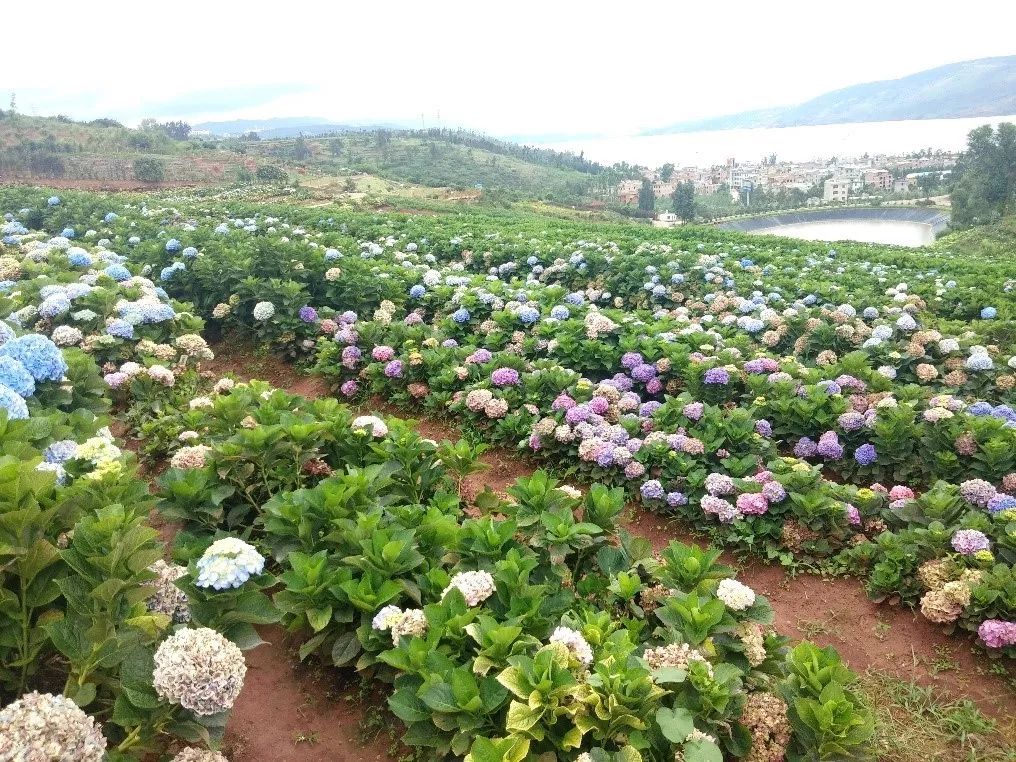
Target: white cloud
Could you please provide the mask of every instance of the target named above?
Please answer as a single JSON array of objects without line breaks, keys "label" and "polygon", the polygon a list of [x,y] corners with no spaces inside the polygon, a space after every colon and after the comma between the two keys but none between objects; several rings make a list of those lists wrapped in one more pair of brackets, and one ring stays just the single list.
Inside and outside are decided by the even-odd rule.
[{"label": "white cloud", "polygon": [[[615,2],[571,1],[324,3],[317,1],[224,3],[184,0],[169,4],[51,0],[44,11],[53,24],[44,44],[37,34],[10,34],[4,44],[4,88],[19,92],[19,109],[29,113],[67,112],[76,117],[114,116],[133,123],[169,102],[182,102],[189,93],[262,86],[268,90],[264,103],[201,103],[172,115],[195,120],[214,117],[306,115],[337,119],[411,119],[453,126],[469,126],[495,133],[598,132],[622,133],[680,120],[800,101],[830,89],[869,80],[899,76],[948,62],[1016,52],[1011,34],[1016,5],[980,0],[967,1],[960,12],[943,2],[903,3],[863,0],[840,6],[797,1],[688,4],[679,0]],[[278,97],[276,87],[289,84],[298,92]]]}]

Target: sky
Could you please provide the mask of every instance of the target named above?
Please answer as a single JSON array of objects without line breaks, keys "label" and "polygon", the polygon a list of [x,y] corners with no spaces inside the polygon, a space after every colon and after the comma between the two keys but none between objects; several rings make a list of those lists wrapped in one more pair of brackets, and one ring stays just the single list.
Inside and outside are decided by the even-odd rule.
[{"label": "sky", "polygon": [[6,35],[0,58],[0,107],[15,93],[19,112],[40,115],[64,114],[81,119],[111,117],[133,125],[143,118],[204,120],[310,116],[339,121],[400,122],[415,126],[467,127],[498,135],[623,135],[684,120],[799,102],[836,88],[867,81],[894,78],[955,61],[1016,53],[1016,2],[969,0],[960,6],[938,0],[856,0],[843,4],[775,0],[690,3],[686,0],[608,2],[563,0],[360,2],[290,0],[270,3],[178,0],[165,4],[48,0],[44,13],[62,32],[63,43],[43,48],[39,34]]}]

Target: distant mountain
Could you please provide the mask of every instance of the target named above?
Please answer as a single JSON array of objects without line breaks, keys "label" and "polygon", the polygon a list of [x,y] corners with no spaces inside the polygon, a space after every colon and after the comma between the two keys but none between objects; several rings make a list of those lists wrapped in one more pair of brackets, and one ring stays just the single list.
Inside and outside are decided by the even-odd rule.
[{"label": "distant mountain", "polygon": [[360,122],[342,123],[318,117],[282,117],[257,120],[253,119],[241,119],[229,121],[206,122],[193,125],[193,131],[205,132],[224,137],[241,135],[252,131],[265,139],[293,137],[300,135],[312,136],[326,134],[333,132],[347,132],[371,130],[382,128],[400,128],[404,125],[393,123],[364,123]]},{"label": "distant mountain", "polygon": [[959,62],[924,71],[898,79],[859,84],[824,94],[799,105],[758,110],[679,123],[646,131],[646,135],[745,128],[783,127],[865,122],[969,117],[990,117],[1016,114],[1016,55]]}]

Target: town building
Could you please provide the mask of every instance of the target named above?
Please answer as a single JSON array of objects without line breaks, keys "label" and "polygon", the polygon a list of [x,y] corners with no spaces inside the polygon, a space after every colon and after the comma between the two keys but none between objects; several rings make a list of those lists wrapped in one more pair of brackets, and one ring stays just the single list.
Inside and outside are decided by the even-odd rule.
[{"label": "town building", "polygon": [[854,182],[853,178],[841,176],[835,176],[825,181],[824,186],[823,201],[846,201],[850,195]]}]

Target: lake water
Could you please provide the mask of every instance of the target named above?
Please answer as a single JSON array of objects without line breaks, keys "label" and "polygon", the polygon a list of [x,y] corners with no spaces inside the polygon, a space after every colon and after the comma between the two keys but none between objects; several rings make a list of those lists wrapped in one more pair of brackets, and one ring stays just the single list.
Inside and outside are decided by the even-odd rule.
[{"label": "lake water", "polygon": [[815,241],[838,241],[845,240],[915,247],[930,245],[936,238],[931,225],[913,222],[860,220],[836,220],[786,224],[773,227],[751,230],[751,234],[768,234]]},{"label": "lake water", "polygon": [[927,148],[957,151],[965,148],[967,134],[978,126],[1005,121],[1016,122],[1015,116],[860,123],[782,128],[744,129],[651,136],[625,136],[544,144],[557,150],[584,151],[586,158],[607,164],[623,161],[655,168],[670,161],[680,166],[710,166],[723,163],[730,157],[743,161],[755,161],[774,153],[782,160],[799,161],[836,157],[854,157],[866,154],[900,154]]}]

